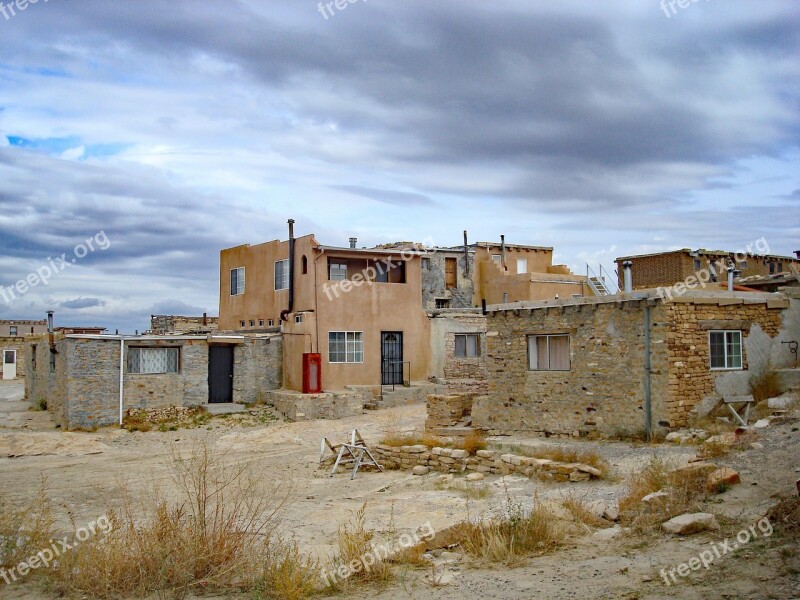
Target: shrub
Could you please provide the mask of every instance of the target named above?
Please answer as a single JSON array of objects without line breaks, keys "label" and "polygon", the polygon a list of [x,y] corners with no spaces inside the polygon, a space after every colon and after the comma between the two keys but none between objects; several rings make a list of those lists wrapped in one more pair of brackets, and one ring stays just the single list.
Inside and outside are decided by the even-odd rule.
[{"label": "shrub", "polygon": [[51,545],[51,539],[56,536],[53,529],[54,521],[52,505],[45,492],[45,484],[44,480],[36,497],[29,504],[15,505],[0,497],[0,567],[9,568],[13,567]]},{"label": "shrub", "polygon": [[[335,580],[330,586],[336,589],[343,588],[360,583],[384,583],[392,579],[391,567],[379,557],[374,550],[371,542],[374,537],[374,532],[365,528],[367,503],[364,503],[351,520],[338,528],[338,553],[332,562],[330,572],[335,572],[342,566],[347,566],[352,574],[349,578]],[[370,554],[375,563],[365,569],[362,558]],[[360,564],[361,566],[354,570],[350,566]]]},{"label": "shrub", "polygon": [[757,404],[770,398],[779,396],[781,392],[777,373],[771,370],[767,370],[759,375],[752,376],[749,382],[752,396]]},{"label": "shrub", "polygon": [[484,433],[478,430],[473,430],[468,436],[464,437],[461,442],[463,449],[468,451],[470,455],[474,456],[478,450],[485,450],[488,446]]}]

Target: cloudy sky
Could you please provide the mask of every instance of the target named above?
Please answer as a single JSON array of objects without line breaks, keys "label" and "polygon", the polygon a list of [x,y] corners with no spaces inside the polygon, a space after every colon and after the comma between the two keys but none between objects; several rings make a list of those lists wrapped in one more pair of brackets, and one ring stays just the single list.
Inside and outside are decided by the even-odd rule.
[{"label": "cloudy sky", "polygon": [[[556,260],[584,272],[586,261],[611,267],[616,256],[690,246],[736,250],[764,236],[773,252],[787,255],[800,248],[800,9],[796,0],[700,0],[672,9],[656,0],[590,1],[359,0],[325,6],[311,0],[136,0],[41,0],[21,10],[4,0],[0,21],[0,285],[6,287],[51,262],[60,268],[50,281],[8,301],[0,295],[0,319],[41,317],[48,307],[56,310],[59,324],[98,324],[127,331],[147,328],[150,313],[217,313],[219,249],[286,236],[286,219],[296,218],[298,234],[315,233],[322,243],[345,245],[351,235],[365,245],[389,241],[432,239],[441,246],[458,244],[465,228],[473,240],[497,240],[503,232],[509,242],[556,246]],[[87,240],[99,237],[111,245],[84,252]],[[55,261],[65,254],[69,268]]]}]

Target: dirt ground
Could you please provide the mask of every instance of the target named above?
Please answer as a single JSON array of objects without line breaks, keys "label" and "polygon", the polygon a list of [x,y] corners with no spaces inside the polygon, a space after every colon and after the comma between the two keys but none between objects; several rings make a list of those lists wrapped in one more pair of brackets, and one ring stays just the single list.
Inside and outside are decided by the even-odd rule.
[{"label": "dirt ground", "polygon": [[[413,430],[423,428],[425,406],[401,407],[342,420],[291,423],[260,417],[241,424],[236,417],[217,417],[201,428],[162,432],[135,433],[114,429],[68,435],[54,428],[41,416],[21,425],[17,403],[0,401],[0,496],[19,504],[34,497],[42,484],[63,512],[60,527],[71,533],[70,517],[79,525],[93,521],[119,503],[122,485],[142,500],[158,489],[169,490],[172,452],[187,454],[194,442],[207,440],[234,462],[246,461],[263,476],[265,494],[278,487],[287,495],[279,514],[281,532],[324,561],[334,553],[337,529],[366,501],[368,527],[377,531],[377,542],[395,546],[400,535],[429,525],[438,531],[465,519],[498,509],[508,495],[529,507],[538,499],[562,498],[567,494],[612,501],[625,492],[624,478],[656,453],[682,464],[696,453],[693,447],[666,445],[648,446],[611,442],[492,438],[509,446],[564,445],[596,450],[612,464],[612,476],[606,481],[557,484],[517,477],[488,476],[489,498],[468,499],[458,490],[440,489],[437,473],[415,478],[408,472],[360,472],[353,481],[345,470],[331,478],[318,464],[321,437],[343,442],[355,427],[369,443],[376,443],[385,429]],[[659,571],[686,562],[710,544],[735,535],[744,524],[754,524],[780,495],[791,494],[800,471],[800,438],[797,413],[792,418],[757,433],[763,449],[751,449],[714,461],[739,471],[743,482],[719,497],[707,510],[738,520],[732,529],[680,538],[666,536],[642,537],[626,534],[610,542],[598,540],[590,534],[574,538],[554,554],[530,559],[514,569],[474,565],[453,551],[438,557],[436,569],[401,569],[396,581],[384,589],[363,588],[347,595],[353,598],[581,598],[585,600],[607,598],[800,598],[797,541],[762,536],[710,566],[667,587]],[[30,581],[6,586],[0,582],[0,598],[52,598]]]}]

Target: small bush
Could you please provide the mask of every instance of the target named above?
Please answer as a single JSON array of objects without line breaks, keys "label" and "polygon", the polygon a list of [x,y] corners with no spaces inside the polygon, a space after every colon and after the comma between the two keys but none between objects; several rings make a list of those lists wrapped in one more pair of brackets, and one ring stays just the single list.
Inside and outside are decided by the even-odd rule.
[{"label": "small bush", "polygon": [[[334,573],[342,566],[346,566],[352,574],[349,578],[335,580],[331,583],[331,587],[338,589],[361,583],[385,583],[392,579],[391,567],[376,554],[371,542],[374,537],[374,532],[365,528],[367,503],[364,503],[351,520],[340,527],[338,533],[338,554],[333,560],[329,572]],[[366,568],[362,561],[366,555],[371,555],[375,563]],[[351,565],[362,565],[354,570]]]},{"label": "small bush", "polygon": [[562,501],[562,505],[573,517],[578,522],[592,527],[605,528],[612,526],[610,522],[596,515],[587,508],[585,501],[573,495],[571,495]]},{"label": "small bush", "polygon": [[468,451],[471,456],[474,456],[478,450],[484,450],[489,446],[484,433],[477,430],[475,430],[465,437],[461,441],[464,450]]},{"label": "small bush", "polygon": [[52,505],[45,492],[44,480],[36,497],[29,503],[20,505],[10,503],[0,497],[0,567],[5,568],[13,567],[51,545],[51,539],[55,537],[55,533],[53,529],[54,519]]}]

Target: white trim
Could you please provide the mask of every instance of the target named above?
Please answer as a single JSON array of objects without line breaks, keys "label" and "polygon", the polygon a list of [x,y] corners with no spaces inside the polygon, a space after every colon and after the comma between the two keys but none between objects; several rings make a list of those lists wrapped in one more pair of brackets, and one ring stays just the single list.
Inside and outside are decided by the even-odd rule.
[{"label": "white trim", "polygon": [[[731,329],[733,330],[709,330],[708,333],[709,363],[708,363],[710,371],[718,372],[721,371],[744,371],[744,338],[742,330]],[[712,367],[711,335],[714,333],[720,333],[724,334],[723,347],[723,358],[726,366],[722,367]],[[728,367],[727,336],[728,333],[739,333],[739,361],[740,365],[737,367]]]}]

